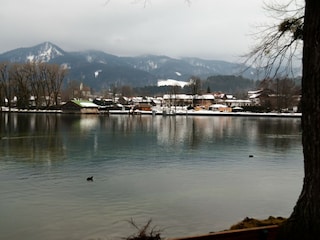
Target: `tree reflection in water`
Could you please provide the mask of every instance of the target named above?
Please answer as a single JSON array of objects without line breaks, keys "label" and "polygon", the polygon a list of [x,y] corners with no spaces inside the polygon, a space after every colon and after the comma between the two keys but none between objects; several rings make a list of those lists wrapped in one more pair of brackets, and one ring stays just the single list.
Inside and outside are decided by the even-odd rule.
[{"label": "tree reflection in water", "polygon": [[56,161],[66,158],[66,153],[78,149],[95,153],[105,151],[125,151],[143,147],[149,147],[159,146],[165,148],[175,148],[180,151],[194,149],[222,148],[226,151],[230,148],[241,146],[249,146],[256,141],[260,146],[274,148],[284,151],[300,141],[300,137],[292,137],[300,134],[300,119],[277,119],[263,118],[221,117],[202,116],[197,117],[179,116],[162,117],[117,115],[119,116],[41,114],[9,114],[1,113],[1,155],[9,155],[18,159],[30,161]]}]

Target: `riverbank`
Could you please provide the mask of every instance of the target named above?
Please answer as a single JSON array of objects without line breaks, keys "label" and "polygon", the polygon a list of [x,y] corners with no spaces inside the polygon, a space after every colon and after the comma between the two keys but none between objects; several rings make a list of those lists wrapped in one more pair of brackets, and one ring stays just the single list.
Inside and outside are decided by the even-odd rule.
[{"label": "riverbank", "polygon": [[[302,114],[300,113],[278,113],[274,112],[270,113],[242,112],[223,112],[208,110],[183,110],[173,111],[169,112],[160,110],[147,111],[137,110],[133,111],[127,110],[110,110],[108,111],[100,111],[99,114],[116,115],[151,115],[174,116],[223,116],[246,117],[275,117],[296,118],[300,118]],[[19,109],[13,108],[9,109],[5,107],[2,107],[0,112],[4,112],[6,113],[10,112],[15,113],[49,113],[64,114],[63,110],[41,110]]]},{"label": "riverbank", "polygon": [[177,115],[178,116],[237,116],[242,117],[240,116],[247,117],[284,117],[299,118],[301,117],[301,113],[266,113],[244,112],[223,112],[207,110],[188,110],[184,111],[168,112],[170,113],[163,111],[136,111],[132,112],[123,110],[111,110],[107,113],[112,114],[130,114],[137,115],[141,114],[142,115],[147,114],[152,115],[173,116]]},{"label": "riverbank", "polygon": [[[259,220],[260,219],[250,218],[246,217],[245,219],[240,222],[236,224],[231,226],[230,229],[225,230],[216,232],[211,232],[207,234],[201,235],[188,236],[176,238],[169,238],[169,240],[254,240],[258,239],[271,240],[275,240],[277,236],[279,227],[282,224],[286,221],[286,218],[280,217],[275,217],[271,216],[267,219]],[[161,234],[161,230],[158,230],[151,226],[151,218],[145,226],[140,227],[132,220],[128,222],[132,225],[138,230],[137,233],[130,236],[125,240],[159,240],[164,239],[160,236]]]},{"label": "riverbank", "polygon": [[[268,219],[258,220],[260,219],[250,218],[246,217],[245,219],[240,222],[236,224],[231,226],[230,229],[224,231],[214,232],[208,234],[176,238],[172,238],[169,240],[251,240],[258,239],[273,240],[277,239],[278,230],[280,225],[286,220],[286,218],[280,217],[274,217],[270,216]],[[151,240],[156,240],[155,238]]]},{"label": "riverbank", "polygon": [[209,234],[192,236],[179,238],[172,238],[168,240],[255,240],[259,239],[268,240],[276,240],[277,238],[279,226],[277,225],[270,225],[272,226],[257,227],[245,229],[235,230],[231,230],[213,233]]},{"label": "riverbank", "polygon": [[63,113],[62,110],[59,109],[55,110],[33,109],[21,109],[13,108],[9,109],[8,107],[1,107],[0,109],[0,113],[2,112],[7,113],[11,112],[12,113]]}]

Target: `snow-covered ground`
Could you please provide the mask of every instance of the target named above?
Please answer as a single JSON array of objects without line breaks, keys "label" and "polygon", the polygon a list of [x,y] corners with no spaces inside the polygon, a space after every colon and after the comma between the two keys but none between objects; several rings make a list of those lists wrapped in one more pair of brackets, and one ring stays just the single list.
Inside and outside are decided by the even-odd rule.
[{"label": "snow-covered ground", "polygon": [[[160,115],[167,116],[174,115],[207,116],[245,116],[268,117],[294,117],[299,118],[303,114],[299,113],[265,113],[243,112],[223,112],[208,110],[188,110],[185,108],[175,108],[177,109],[171,108],[172,109],[166,108],[156,108],[151,111],[133,110],[135,111],[129,110],[111,110],[106,113],[111,114],[132,114],[137,115],[141,114],[142,115]],[[62,110],[33,110],[21,109],[11,108],[10,110],[11,112],[34,113],[62,113]],[[9,108],[5,107],[1,107],[1,112],[9,112]]]},{"label": "snow-covered ground", "polygon": [[33,109],[35,110],[27,109],[21,109],[13,108],[9,109],[8,107],[1,107],[0,110],[0,112],[14,112],[31,113],[62,113],[62,110],[39,110]]},{"label": "snow-covered ground", "polygon": [[206,116],[244,116],[250,117],[248,116],[265,117],[294,117],[298,118],[301,117],[301,113],[265,113],[243,112],[223,112],[208,110],[197,110],[175,109],[177,110],[171,109],[162,109],[164,110],[159,109],[155,109],[151,111],[147,111],[135,110],[134,112],[127,110],[113,110],[109,111],[109,114],[137,114],[137,115],[141,114],[154,115],[161,115],[165,116],[174,115]]}]

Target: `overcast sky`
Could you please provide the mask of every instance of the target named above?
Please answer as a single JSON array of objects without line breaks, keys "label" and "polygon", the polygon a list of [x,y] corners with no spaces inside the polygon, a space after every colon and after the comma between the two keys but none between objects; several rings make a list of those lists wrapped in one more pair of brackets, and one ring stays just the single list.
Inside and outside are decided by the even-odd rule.
[{"label": "overcast sky", "polygon": [[267,18],[267,14],[263,8],[263,0],[190,0],[190,5],[184,0],[147,0],[146,6],[144,0],[1,0],[0,17],[0,28],[1,32],[0,49],[1,53],[20,47],[30,47],[48,40],[66,51],[91,50],[99,50],[120,56],[134,56],[148,54],[166,55],[173,57],[198,57],[208,59],[235,61],[239,60],[239,56],[248,52],[253,43],[251,34],[256,31],[255,27],[271,20]]}]

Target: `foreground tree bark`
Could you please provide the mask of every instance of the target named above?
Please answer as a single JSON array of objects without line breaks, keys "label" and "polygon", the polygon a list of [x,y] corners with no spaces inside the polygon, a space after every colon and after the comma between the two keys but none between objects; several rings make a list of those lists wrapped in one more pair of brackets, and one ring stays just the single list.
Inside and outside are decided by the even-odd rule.
[{"label": "foreground tree bark", "polygon": [[282,226],[279,239],[284,240],[311,240],[320,239],[320,13],[320,0],[306,0],[303,36],[303,66],[302,89],[302,140],[304,159],[304,168],[305,174],[302,191],[291,216],[286,223]]}]

